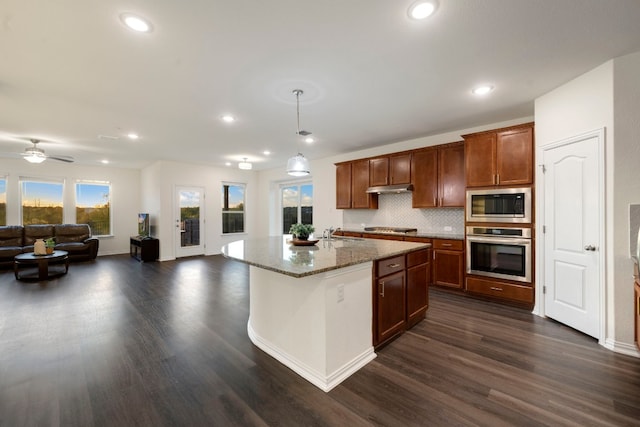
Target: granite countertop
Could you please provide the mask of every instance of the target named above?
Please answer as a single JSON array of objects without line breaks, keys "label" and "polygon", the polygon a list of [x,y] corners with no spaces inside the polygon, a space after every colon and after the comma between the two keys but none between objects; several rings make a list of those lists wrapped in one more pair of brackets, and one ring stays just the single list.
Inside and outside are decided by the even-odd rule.
[{"label": "granite countertop", "polygon": [[256,239],[239,240],[228,244],[222,247],[221,251],[224,256],[261,268],[294,277],[303,277],[367,262],[407,253],[419,249],[431,247],[429,244],[388,240],[338,238],[330,240],[321,240],[312,246],[295,246],[290,243],[291,235],[286,235]]},{"label": "granite countertop", "polygon": [[399,237],[406,236],[428,238],[460,240],[464,240],[464,234],[442,233],[426,232],[419,230],[417,232],[405,233],[390,233],[386,232],[366,231],[363,229],[341,229],[335,230],[359,233],[376,234],[384,235],[401,236]]}]

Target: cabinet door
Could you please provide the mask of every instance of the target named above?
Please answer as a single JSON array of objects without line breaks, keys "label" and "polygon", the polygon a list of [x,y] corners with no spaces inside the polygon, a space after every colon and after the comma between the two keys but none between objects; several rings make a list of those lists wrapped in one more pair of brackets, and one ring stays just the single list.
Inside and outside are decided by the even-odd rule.
[{"label": "cabinet door", "polygon": [[439,250],[434,250],[433,271],[433,283],[437,285],[460,289],[463,289],[463,271],[464,253],[459,251]]},{"label": "cabinet door", "polygon": [[410,327],[420,321],[424,316],[428,307],[428,287],[430,280],[430,263],[422,263],[407,269],[407,327]]},{"label": "cabinet door", "polygon": [[464,144],[439,149],[438,186],[439,201],[438,206],[445,207],[464,207],[465,199],[465,175],[464,152]]},{"label": "cabinet door", "polygon": [[498,133],[496,141],[496,183],[499,185],[516,185],[531,184],[533,181],[533,128],[528,127],[520,129],[512,130]]},{"label": "cabinet door", "polygon": [[475,135],[465,139],[465,169],[466,183],[467,187],[490,186],[495,185],[496,173],[496,137],[495,133],[486,133],[488,134]]},{"label": "cabinet door", "polygon": [[368,160],[359,160],[351,162],[352,168],[351,208],[374,209],[378,207],[377,203],[378,195],[366,193],[366,191],[369,186],[370,165]]},{"label": "cabinet door", "polygon": [[336,164],[336,209],[347,209],[351,208],[351,188],[352,184],[351,173],[351,163]]},{"label": "cabinet door", "polygon": [[388,276],[376,279],[376,299],[377,305],[376,328],[376,345],[381,343],[401,332],[405,329],[406,321],[405,288],[405,278],[404,271],[402,271]]},{"label": "cabinet door", "polygon": [[636,345],[640,350],[640,284],[636,281],[634,286],[635,300],[635,337]]},{"label": "cabinet door", "polygon": [[422,150],[414,152],[412,158],[412,183],[414,187],[412,195],[412,208],[428,208],[437,206],[438,196],[438,188],[437,149],[430,149],[428,150]]},{"label": "cabinet door", "polygon": [[389,157],[383,157],[369,160],[370,170],[369,182],[370,186],[374,186],[389,185]]},{"label": "cabinet door", "polygon": [[389,159],[389,166],[390,184],[409,184],[411,181],[411,154],[405,154],[401,155],[391,156]]}]

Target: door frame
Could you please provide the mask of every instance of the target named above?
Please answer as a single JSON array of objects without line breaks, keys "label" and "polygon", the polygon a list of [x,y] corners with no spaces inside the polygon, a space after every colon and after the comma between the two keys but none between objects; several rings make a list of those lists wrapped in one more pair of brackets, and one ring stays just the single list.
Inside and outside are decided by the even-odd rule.
[{"label": "door frame", "polygon": [[605,138],[606,134],[604,127],[547,144],[537,148],[536,156],[540,163],[536,173],[536,241],[536,271],[535,304],[533,313],[546,318],[545,303],[543,291],[545,272],[545,247],[547,236],[542,229],[545,224],[544,214],[545,210],[545,178],[543,161],[545,152],[563,146],[594,138],[597,140],[598,166],[598,204],[599,240],[598,261],[600,265],[599,274],[599,287],[598,291],[599,301],[599,334],[598,343],[604,347],[607,321],[606,298],[606,255],[607,251],[606,230],[606,197],[605,193],[606,187],[605,154],[606,142]]},{"label": "door frame", "polygon": [[205,231],[206,226],[205,217],[205,191],[204,187],[188,185],[176,185],[174,187],[173,203],[174,207],[174,221],[179,221],[180,215],[180,205],[178,197],[181,190],[190,191],[188,190],[199,191],[201,195],[200,204],[200,245],[191,247],[195,249],[191,250],[181,251],[181,243],[176,228],[179,227],[175,222],[172,223],[173,231],[173,242],[174,258],[187,257],[189,256],[204,255],[206,250]]}]

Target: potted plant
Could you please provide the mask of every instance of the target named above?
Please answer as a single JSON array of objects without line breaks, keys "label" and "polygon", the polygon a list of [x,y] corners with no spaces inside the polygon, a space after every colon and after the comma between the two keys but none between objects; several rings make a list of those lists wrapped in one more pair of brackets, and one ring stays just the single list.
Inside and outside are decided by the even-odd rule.
[{"label": "potted plant", "polygon": [[289,233],[293,235],[295,239],[302,240],[308,240],[309,235],[316,229],[310,224],[304,224],[299,223],[295,224],[292,224],[290,228]]},{"label": "potted plant", "polygon": [[46,253],[48,254],[52,254],[54,250],[55,244],[55,239],[54,237],[50,237],[45,240]]}]

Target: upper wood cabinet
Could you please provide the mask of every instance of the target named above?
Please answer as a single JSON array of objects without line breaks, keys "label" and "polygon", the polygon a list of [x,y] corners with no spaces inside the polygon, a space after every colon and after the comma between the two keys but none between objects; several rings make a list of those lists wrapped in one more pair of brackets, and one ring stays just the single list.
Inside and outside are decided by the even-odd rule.
[{"label": "upper wood cabinet", "polygon": [[369,160],[370,168],[370,173],[369,182],[370,186],[379,186],[399,184],[409,184],[411,181],[411,153],[400,154],[374,158]]},{"label": "upper wood cabinet", "polygon": [[533,183],[533,123],[526,124],[492,131],[473,134],[463,136],[465,143],[465,170],[467,187],[504,186],[527,185]]},{"label": "upper wood cabinet", "polygon": [[369,194],[365,192],[369,186],[369,159],[340,163],[336,164],[336,209],[343,209],[359,208],[366,209],[378,209],[377,194]]},{"label": "upper wood cabinet", "polygon": [[465,189],[464,142],[458,142],[416,151],[413,153],[411,170],[412,178],[412,183],[414,187],[412,198],[412,207],[417,208],[446,207],[464,207]]}]

